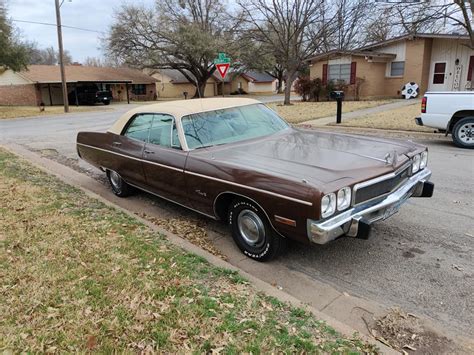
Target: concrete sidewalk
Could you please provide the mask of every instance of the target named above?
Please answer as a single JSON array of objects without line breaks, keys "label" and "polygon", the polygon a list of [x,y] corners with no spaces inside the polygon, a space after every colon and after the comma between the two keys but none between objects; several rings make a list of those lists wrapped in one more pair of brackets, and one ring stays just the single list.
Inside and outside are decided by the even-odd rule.
[{"label": "concrete sidewalk", "polygon": [[[404,100],[382,105],[359,110],[345,113],[342,114],[342,120],[345,121],[358,118],[363,116],[372,114],[391,110],[396,109],[407,106],[416,104],[420,105],[420,100],[416,99],[417,100]],[[336,122],[336,116],[334,115],[307,121],[299,123],[302,124],[308,124],[314,126],[324,126],[328,124]]]}]

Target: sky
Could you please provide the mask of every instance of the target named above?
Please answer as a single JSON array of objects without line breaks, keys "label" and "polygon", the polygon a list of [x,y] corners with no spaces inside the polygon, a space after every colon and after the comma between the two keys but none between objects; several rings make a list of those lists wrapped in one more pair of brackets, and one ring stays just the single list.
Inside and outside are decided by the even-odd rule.
[{"label": "sky", "polygon": [[[62,24],[77,27],[106,32],[113,21],[114,10],[126,1],[120,0],[65,0],[61,8],[61,14]],[[82,62],[87,57],[103,57],[100,38],[103,34],[99,33],[63,28],[63,41],[64,49],[70,52],[74,61]],[[54,0],[6,0],[10,19],[52,23],[56,23]],[[58,48],[56,27],[18,22],[13,22],[16,27],[20,29],[23,39],[36,42],[40,48],[51,47]],[[146,5],[152,5],[155,0],[140,0]]]}]

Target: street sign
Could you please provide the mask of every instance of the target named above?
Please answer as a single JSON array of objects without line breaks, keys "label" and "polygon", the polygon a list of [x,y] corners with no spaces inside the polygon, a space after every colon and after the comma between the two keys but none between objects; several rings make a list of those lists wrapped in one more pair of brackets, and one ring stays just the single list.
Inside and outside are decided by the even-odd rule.
[{"label": "street sign", "polygon": [[224,63],[220,64],[215,64],[218,71],[222,79],[224,79],[229,69],[230,65],[229,63]]},{"label": "street sign", "polygon": [[215,60],[214,58],[214,63],[223,81],[230,67],[230,58],[226,57],[225,53],[220,52],[219,54],[218,52],[218,56]]}]

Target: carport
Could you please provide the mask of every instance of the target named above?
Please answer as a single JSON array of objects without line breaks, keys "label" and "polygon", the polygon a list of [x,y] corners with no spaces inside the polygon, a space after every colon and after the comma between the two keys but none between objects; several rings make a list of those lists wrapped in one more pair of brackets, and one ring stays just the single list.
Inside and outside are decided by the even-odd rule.
[{"label": "carport", "polygon": [[[78,105],[77,89],[82,85],[96,85],[100,90],[103,86],[112,85],[125,85],[126,99],[128,104],[130,104],[130,95],[129,88],[133,81],[132,80],[110,81],[77,81],[73,82],[67,79],[67,88],[68,94],[74,91],[75,95],[75,102],[69,102],[70,104],[74,104]],[[61,82],[50,82],[46,83],[37,83],[36,85],[41,95],[43,103],[47,103],[51,106],[58,104],[62,104],[63,102],[61,86]],[[43,93],[43,89],[47,89],[47,93],[46,98]]]},{"label": "carport", "polygon": [[[127,101],[128,104],[132,100],[140,101],[147,100],[152,100],[156,98],[156,79],[146,74],[139,70],[128,68],[94,67],[89,67],[78,65],[70,65],[65,67],[66,71],[66,78],[68,93],[75,92],[75,100],[70,100],[72,104],[78,104],[77,93],[77,88],[86,85],[96,85],[99,90],[111,90],[114,101]],[[59,66],[47,65],[30,65],[27,70],[16,73],[31,83],[36,89],[38,101],[46,105],[63,105],[63,98]]]}]

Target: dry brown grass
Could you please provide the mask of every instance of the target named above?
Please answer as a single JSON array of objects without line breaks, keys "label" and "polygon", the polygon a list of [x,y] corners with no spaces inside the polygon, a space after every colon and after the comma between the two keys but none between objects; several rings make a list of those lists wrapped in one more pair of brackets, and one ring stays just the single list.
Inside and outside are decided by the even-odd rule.
[{"label": "dry brown grass", "polygon": [[414,118],[420,115],[420,103],[415,104],[391,110],[364,116],[346,121],[342,123],[343,126],[367,128],[371,128],[393,130],[415,131],[424,132],[433,132],[435,129],[416,125]]},{"label": "dry brown grass", "polygon": [[[286,120],[291,123],[299,123],[319,118],[336,115],[336,102],[332,101],[330,102],[296,102],[289,106],[284,106],[278,103],[271,103],[267,105],[277,112]],[[349,112],[381,105],[393,102],[395,100],[378,100],[374,101],[344,101],[342,107],[342,112]]]},{"label": "dry brown grass", "polygon": [[31,352],[86,352],[109,353],[115,352],[224,353],[328,353],[377,352],[373,348],[355,337],[346,338],[302,309],[292,307],[260,293],[235,272],[214,267],[201,258],[185,252],[169,243],[166,239],[131,217],[87,196],[81,191],[65,184],[0,149],[0,349],[6,353]]},{"label": "dry brown grass", "polygon": [[[39,107],[33,106],[0,106],[0,119],[13,118],[23,117],[38,116],[46,116],[50,115],[63,114],[64,110],[63,106],[46,106],[44,111],[40,111]],[[85,112],[103,110],[110,110],[110,108],[105,108],[101,106],[70,106],[70,112]]]}]

